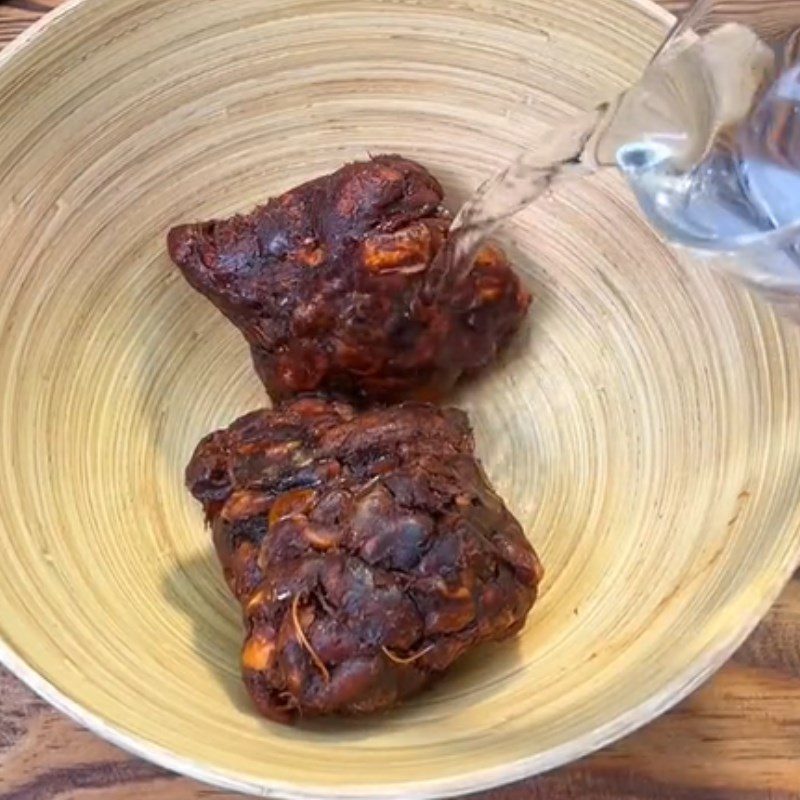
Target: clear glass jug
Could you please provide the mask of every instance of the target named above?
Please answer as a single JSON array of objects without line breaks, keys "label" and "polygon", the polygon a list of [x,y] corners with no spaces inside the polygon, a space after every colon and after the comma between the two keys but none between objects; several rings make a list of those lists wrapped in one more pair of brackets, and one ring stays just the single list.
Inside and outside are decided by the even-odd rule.
[{"label": "clear glass jug", "polygon": [[637,86],[624,95],[597,151],[601,164],[613,151],[646,216],[671,244],[681,247],[733,274],[772,303],[780,313],[800,322],[800,0],[699,0],[687,6],[686,13]]},{"label": "clear glass jug", "polygon": [[480,242],[501,223],[559,183],[608,166],[618,166],[627,177],[646,216],[670,243],[711,261],[766,297],[780,312],[800,322],[800,0],[686,0],[684,13],[637,84],[618,97],[549,131],[498,174],[490,178],[460,210],[447,245],[437,258],[434,288],[468,273]]}]

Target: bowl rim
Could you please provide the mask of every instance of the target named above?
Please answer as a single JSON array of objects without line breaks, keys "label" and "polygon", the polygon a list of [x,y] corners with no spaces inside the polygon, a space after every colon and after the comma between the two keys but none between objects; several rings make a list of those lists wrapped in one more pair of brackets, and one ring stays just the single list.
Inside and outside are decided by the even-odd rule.
[{"label": "bowl rim", "polygon": [[282,800],[352,800],[356,798],[375,800],[435,800],[473,794],[533,777],[589,755],[634,732],[678,704],[714,674],[744,642],[771,608],[800,565],[800,553],[793,559],[788,559],[782,572],[776,573],[752,615],[714,648],[687,666],[684,671],[646,700],[582,737],[534,755],[504,765],[460,774],[456,777],[402,783],[369,785],[343,785],[328,789],[304,789],[291,782],[245,778],[230,772],[210,767],[155,744],[117,725],[106,722],[100,715],[88,710],[40,675],[4,641],[0,638],[0,663],[50,705],[96,735],[127,752],[172,772],[225,790]]},{"label": "bowl rim", "polygon": [[[156,744],[87,709],[40,674],[0,636],[0,664],[54,708],[94,734],[127,752],[172,772],[226,790],[281,800],[351,800],[355,798],[372,798],[376,800],[427,800],[475,793],[529,778],[582,758],[634,732],[677,704],[695,690],[723,665],[753,631],[775,602],[800,564],[800,551],[772,576],[752,614],[712,648],[690,662],[682,672],[650,697],[591,732],[571,741],[503,765],[462,773],[455,777],[389,784],[341,786],[309,789],[292,782],[249,778],[199,762]],[[0,70],[34,43],[42,34],[81,7],[105,0],[66,0],[34,23],[0,51]],[[623,0],[664,23],[665,30],[675,22],[675,17],[652,0]]]}]

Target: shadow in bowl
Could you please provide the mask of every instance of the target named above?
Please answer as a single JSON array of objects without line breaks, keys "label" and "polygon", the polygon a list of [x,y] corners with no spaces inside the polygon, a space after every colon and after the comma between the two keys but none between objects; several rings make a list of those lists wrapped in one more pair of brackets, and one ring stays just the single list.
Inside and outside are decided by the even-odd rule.
[{"label": "shadow in bowl", "polygon": [[231,701],[239,711],[249,713],[253,710],[239,676],[239,654],[241,646],[241,626],[238,604],[228,595],[215,554],[210,548],[199,555],[175,564],[163,580],[163,595],[168,602],[192,622],[192,647],[197,657],[206,667],[211,675],[222,685]]}]

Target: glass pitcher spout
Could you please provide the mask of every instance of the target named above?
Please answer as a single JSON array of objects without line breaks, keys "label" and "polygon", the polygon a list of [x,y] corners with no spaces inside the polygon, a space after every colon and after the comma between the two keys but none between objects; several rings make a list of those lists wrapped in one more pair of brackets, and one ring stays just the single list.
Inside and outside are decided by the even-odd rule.
[{"label": "glass pitcher spout", "polygon": [[778,291],[796,298],[800,320],[800,0],[719,0],[697,0],[672,30],[639,81],[619,97],[546,132],[498,174],[487,180],[457,214],[448,242],[435,260],[436,285],[461,280],[469,272],[479,244],[505,220],[563,182],[608,167],[618,167],[626,177],[646,217],[671,244],[715,260],[756,289],[768,288],[770,301]]}]

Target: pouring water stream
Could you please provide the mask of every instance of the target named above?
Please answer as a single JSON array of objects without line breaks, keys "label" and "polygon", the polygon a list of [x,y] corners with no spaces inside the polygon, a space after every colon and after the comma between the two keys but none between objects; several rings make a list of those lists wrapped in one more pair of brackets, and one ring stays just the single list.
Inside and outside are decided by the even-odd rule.
[{"label": "pouring water stream", "polygon": [[[725,154],[730,156],[733,133],[740,130],[776,75],[775,53],[749,28],[734,22],[723,25],[702,37],[693,32],[695,25],[707,15],[715,0],[697,0],[691,10],[673,27],[638,83],[618,97],[547,131],[508,166],[485,182],[457,213],[448,244],[441,251],[431,272],[433,289],[462,280],[468,274],[481,244],[504,222],[558,184],[592,173],[605,166],[619,166],[628,178],[645,212],[672,241],[691,245],[691,235],[701,229],[707,241],[733,232],[746,235],[752,222],[753,233],[768,229],[763,210],[751,209],[742,214],[742,198],[733,196],[732,177],[722,168]],[[797,106],[800,110],[800,67],[796,68]],[[770,133],[770,123],[762,121],[762,138]]]}]

